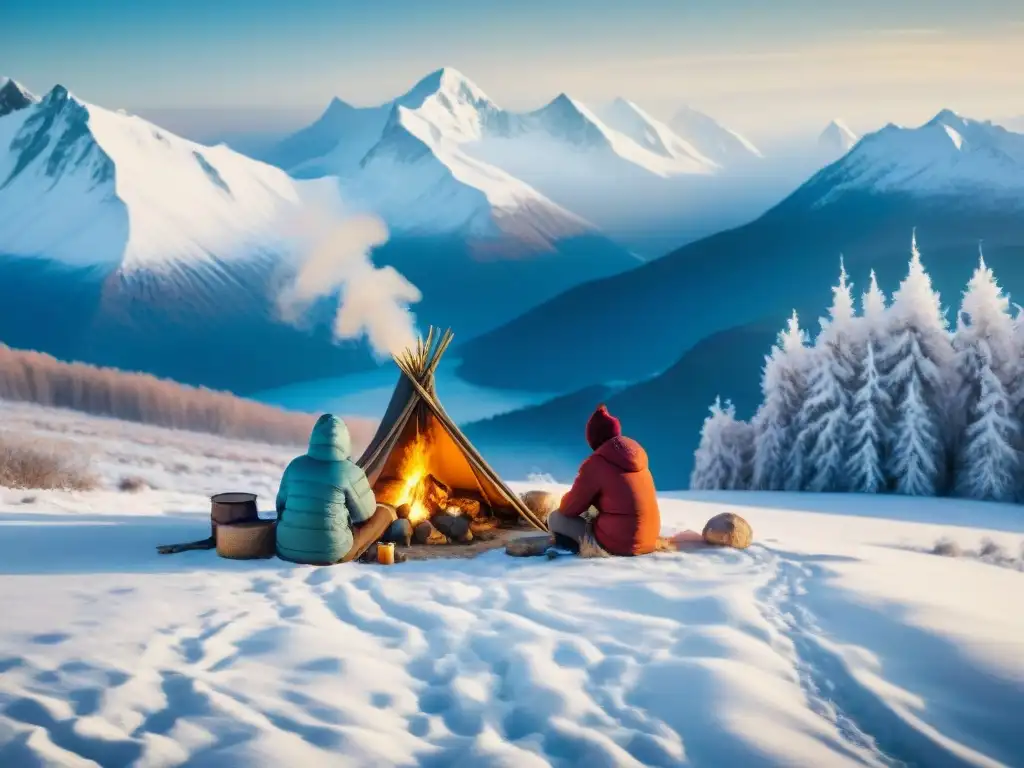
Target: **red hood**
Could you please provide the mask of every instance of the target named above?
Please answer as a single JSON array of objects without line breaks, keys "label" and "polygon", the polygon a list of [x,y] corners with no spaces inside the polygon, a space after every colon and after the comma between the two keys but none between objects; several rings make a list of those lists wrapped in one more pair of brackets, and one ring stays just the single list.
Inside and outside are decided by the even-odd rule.
[{"label": "red hood", "polygon": [[648,458],[645,451],[639,443],[630,438],[619,436],[611,439],[601,445],[594,453],[622,470],[629,472],[639,472],[648,468]]}]

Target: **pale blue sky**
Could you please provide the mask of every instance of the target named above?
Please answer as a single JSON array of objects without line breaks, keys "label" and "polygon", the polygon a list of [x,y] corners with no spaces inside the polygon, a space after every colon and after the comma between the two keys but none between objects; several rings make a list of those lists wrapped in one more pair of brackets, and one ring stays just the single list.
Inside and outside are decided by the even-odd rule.
[{"label": "pale blue sky", "polygon": [[[144,112],[274,107],[288,115],[314,115],[335,95],[356,104],[375,104],[397,95],[429,71],[448,64],[462,70],[500,104],[514,109],[534,108],[563,90],[587,102],[625,95],[664,118],[685,101],[751,133],[769,130],[768,125],[817,126],[838,115],[861,130],[889,120],[912,123],[946,106],[984,118],[1024,113],[1024,4],[1015,0],[932,1],[864,0],[856,3],[807,0],[299,0],[5,0],[0,29],[0,71],[41,92],[59,81],[90,102]],[[246,121],[262,112],[245,109]],[[268,111],[261,120],[279,119]]]}]

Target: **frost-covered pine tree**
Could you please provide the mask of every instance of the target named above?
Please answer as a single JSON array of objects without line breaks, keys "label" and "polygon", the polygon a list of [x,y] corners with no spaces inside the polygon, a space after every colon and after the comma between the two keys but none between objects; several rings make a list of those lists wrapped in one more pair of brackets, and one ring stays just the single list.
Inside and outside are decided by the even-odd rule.
[{"label": "frost-covered pine tree", "polygon": [[974,397],[978,397],[977,354],[967,355],[966,351],[975,348],[981,339],[986,341],[993,369],[1005,387],[1014,386],[1019,366],[1019,354],[1016,347],[1014,321],[1009,312],[1009,300],[1002,292],[991,269],[985,264],[984,257],[979,252],[979,264],[967,286],[957,318],[957,326],[952,341],[954,353],[954,373],[953,382],[957,386],[953,392],[950,413],[954,449],[958,449],[958,442],[966,426],[965,417]]},{"label": "frost-covered pine tree", "polygon": [[855,322],[853,301],[846,271],[841,261],[840,282],[833,289],[833,303],[829,310],[830,318],[821,320],[822,329],[811,352],[807,378],[807,393],[800,412],[800,444],[798,449],[803,455],[806,473],[805,489],[814,492],[829,492],[845,490],[846,484],[846,462],[850,439],[850,399],[855,377],[857,330]]},{"label": "frost-covered pine tree", "polygon": [[1011,388],[1017,386],[1019,363],[1013,320],[1009,313],[1009,301],[1002,292],[982,256],[964,294],[953,342],[957,387],[950,413],[955,419],[955,490],[957,494],[972,498],[1007,501],[1016,497],[1020,464],[1021,431]]},{"label": "frost-covered pine tree", "polygon": [[907,276],[901,283],[886,314],[886,339],[877,358],[884,372],[883,385],[892,399],[895,413],[892,432],[892,448],[886,460],[887,475],[895,491],[907,495],[934,496],[945,490],[947,479],[947,455],[948,433],[944,418],[950,403],[949,379],[952,368],[952,348],[938,294],[933,290],[930,279],[921,262],[915,236],[912,242],[912,255]]},{"label": "frost-covered pine tree", "polygon": [[[1017,363],[1017,367],[1013,385],[1009,394],[1014,407],[1017,423],[1022,433],[1020,450],[1024,451],[1024,309],[1018,305],[1014,323],[1014,346]],[[1018,474],[1017,488],[1018,494],[1018,500],[1024,502],[1024,459]]]},{"label": "frost-covered pine tree", "polygon": [[790,319],[788,328],[787,355],[788,364],[793,374],[796,414],[792,424],[793,433],[793,443],[784,458],[782,484],[783,491],[802,491],[806,475],[806,467],[801,446],[801,436],[803,428],[801,417],[803,403],[807,395],[807,383],[808,373],[811,362],[811,349],[807,347],[808,337],[800,328],[798,314],[794,311]]},{"label": "frost-covered pine tree", "polygon": [[1012,408],[1009,396],[997,372],[992,353],[986,340],[982,339],[965,348],[961,357],[975,387],[967,404],[966,425],[957,457],[955,490],[958,495],[981,500],[1010,501],[1017,496],[1021,458],[1018,450],[1020,427]]},{"label": "frost-covered pine tree", "polygon": [[884,466],[890,442],[889,437],[893,413],[891,400],[883,384],[883,377],[876,360],[876,351],[883,337],[885,316],[885,297],[878,285],[875,273],[871,271],[869,290],[862,297],[863,315],[861,325],[862,332],[857,345],[857,374],[850,407],[851,424],[850,431],[850,447],[846,465],[846,474],[850,491],[874,494],[886,489]]},{"label": "frost-covered pine tree", "polygon": [[785,329],[779,335],[777,344],[766,358],[761,382],[763,401],[753,419],[754,443],[752,487],[761,490],[783,490],[786,486],[787,461],[796,444],[799,412],[804,398],[806,385],[804,370],[806,355],[806,336],[800,328],[798,317],[794,311]]},{"label": "frost-covered pine tree", "polygon": [[753,451],[753,432],[750,424],[736,419],[734,406],[728,400],[723,407],[720,398],[716,398],[703,425],[700,443],[694,455],[694,466],[690,480],[690,488],[694,490],[744,490],[750,487],[751,466]]}]

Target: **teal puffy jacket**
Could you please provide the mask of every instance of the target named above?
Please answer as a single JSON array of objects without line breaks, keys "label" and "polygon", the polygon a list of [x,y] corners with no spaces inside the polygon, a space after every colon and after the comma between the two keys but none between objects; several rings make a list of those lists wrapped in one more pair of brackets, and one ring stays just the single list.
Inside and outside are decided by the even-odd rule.
[{"label": "teal puffy jacket", "polygon": [[279,557],[293,562],[313,564],[335,563],[348,553],[353,543],[350,525],[366,522],[375,511],[376,503],[373,491],[364,472],[351,459],[351,441],[347,427],[341,419],[331,414],[323,414],[313,427],[307,453],[292,460],[284,472],[276,502],[279,519],[276,532],[277,552]]}]

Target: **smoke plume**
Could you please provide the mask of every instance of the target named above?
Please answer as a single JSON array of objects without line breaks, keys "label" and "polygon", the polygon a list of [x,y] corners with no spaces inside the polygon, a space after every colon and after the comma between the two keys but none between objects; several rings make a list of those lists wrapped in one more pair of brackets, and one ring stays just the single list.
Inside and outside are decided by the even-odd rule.
[{"label": "smoke plume", "polygon": [[386,242],[388,238],[387,228],[378,217],[363,214],[345,215],[323,206],[304,210],[288,229],[298,258],[297,270],[277,297],[278,312],[285,322],[297,324],[316,300],[338,294],[338,303],[333,320],[333,333],[336,340],[354,339],[365,335],[376,354],[381,357],[398,352],[416,343],[415,318],[408,306],[422,299],[420,290],[391,266],[377,267],[369,255],[373,248]]}]

